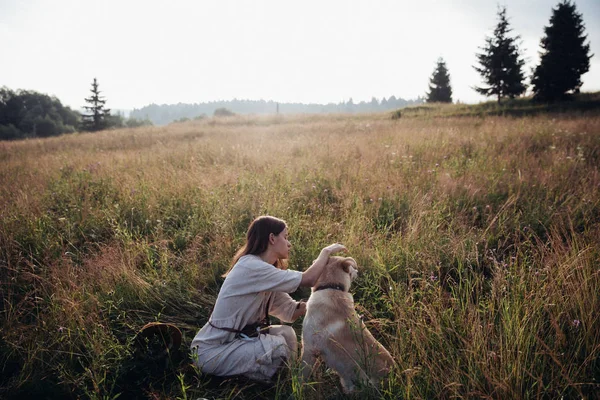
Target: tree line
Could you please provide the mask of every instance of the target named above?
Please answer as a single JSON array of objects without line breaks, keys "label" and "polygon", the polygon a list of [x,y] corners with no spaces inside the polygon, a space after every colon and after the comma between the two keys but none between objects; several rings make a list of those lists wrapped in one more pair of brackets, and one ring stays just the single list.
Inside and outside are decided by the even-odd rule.
[{"label": "tree line", "polygon": [[29,138],[53,136],[80,131],[96,131],[104,129],[143,126],[152,124],[149,120],[132,118],[125,119],[121,114],[111,114],[111,110],[105,107],[106,101],[102,95],[96,78],[93,79],[90,97],[84,98],[86,113],[81,113],[65,106],[55,97],[29,90],[20,90],[14,91],[6,87],[0,88],[0,140],[11,140]]},{"label": "tree line", "polygon": [[[548,26],[544,27],[544,36],[541,40],[540,63],[534,68],[531,78],[534,101],[552,102],[568,98],[570,94],[578,93],[582,85],[581,76],[589,70],[590,45],[585,43],[587,38],[581,14],[577,12],[575,4],[568,0],[563,0],[554,8]],[[480,74],[485,85],[473,88],[479,93],[487,97],[496,96],[498,102],[507,97],[511,99],[521,95],[528,89],[525,83],[524,63],[519,46],[520,35],[512,36],[506,12],[506,7],[498,7],[498,22],[491,37],[486,37],[484,46],[480,48],[481,52],[476,54],[478,64],[473,68]],[[428,102],[452,102],[452,91],[448,69],[443,58],[439,58],[429,83],[429,89],[426,96]]]},{"label": "tree line", "polygon": [[0,90],[0,139],[17,139],[27,137],[45,137],[74,132],[79,128],[80,114],[63,105],[57,98],[31,91],[23,90],[13,91],[3,86]]},{"label": "tree line", "polygon": [[151,104],[140,109],[134,109],[130,115],[141,120],[146,118],[158,125],[167,124],[174,121],[197,119],[218,114],[217,110],[226,109],[233,113],[244,114],[292,114],[309,113],[313,114],[320,113],[361,113],[386,111],[423,103],[425,98],[419,96],[412,100],[408,100],[393,96],[379,100],[374,97],[369,101],[354,102],[352,98],[347,101],[324,104],[282,103],[273,101],[257,100],[238,100],[218,101],[190,104],[181,103],[177,104]]}]

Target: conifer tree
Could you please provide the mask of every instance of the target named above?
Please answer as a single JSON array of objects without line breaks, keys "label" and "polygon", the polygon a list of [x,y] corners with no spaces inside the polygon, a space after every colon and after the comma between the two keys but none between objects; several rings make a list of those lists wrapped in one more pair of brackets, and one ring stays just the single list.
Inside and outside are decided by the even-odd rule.
[{"label": "conifer tree", "polygon": [[486,37],[484,47],[480,48],[483,52],[476,54],[479,65],[473,67],[482,77],[487,87],[474,87],[477,92],[486,96],[497,96],[498,102],[505,97],[513,98],[520,95],[525,92],[526,88],[523,82],[525,78],[522,69],[524,65],[524,61],[521,57],[517,42],[520,38],[518,35],[513,37],[508,35],[511,31],[506,14],[506,7],[500,7],[497,14],[499,20],[492,37]]},{"label": "conifer tree", "polygon": [[437,61],[436,67],[430,79],[429,87],[429,91],[427,94],[427,102],[439,102],[452,103],[452,90],[450,82],[450,77],[444,60],[440,57]]},{"label": "conifer tree", "polygon": [[550,19],[550,25],[544,28],[545,34],[541,41],[540,64],[535,68],[532,79],[534,98],[543,101],[554,101],[565,97],[571,93],[578,93],[582,84],[581,76],[589,71],[591,54],[589,55],[590,47],[589,42],[585,44],[587,37],[584,33],[584,26],[581,14],[576,11],[576,6],[568,0],[563,0],[555,8]]},{"label": "conifer tree", "polygon": [[103,108],[106,102],[103,96],[101,96],[98,87],[97,78],[93,79],[91,91],[92,95],[84,100],[88,105],[82,107],[90,113],[82,115],[83,129],[89,131],[97,131],[108,128],[110,117],[110,109]]}]

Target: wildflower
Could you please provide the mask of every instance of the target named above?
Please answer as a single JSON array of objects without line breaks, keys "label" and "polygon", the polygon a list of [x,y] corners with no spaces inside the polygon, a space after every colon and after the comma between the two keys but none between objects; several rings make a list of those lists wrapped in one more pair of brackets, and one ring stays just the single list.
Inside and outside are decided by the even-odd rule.
[{"label": "wildflower", "polygon": [[576,328],[578,328],[581,322],[580,320],[576,319],[572,321],[572,326]]},{"label": "wildflower", "polygon": [[435,276],[433,272],[432,272],[429,278],[432,282],[434,282],[438,279],[436,275]]},{"label": "wildflower", "polygon": [[63,333],[65,329],[63,326],[61,326],[58,328],[58,332],[60,333]]}]

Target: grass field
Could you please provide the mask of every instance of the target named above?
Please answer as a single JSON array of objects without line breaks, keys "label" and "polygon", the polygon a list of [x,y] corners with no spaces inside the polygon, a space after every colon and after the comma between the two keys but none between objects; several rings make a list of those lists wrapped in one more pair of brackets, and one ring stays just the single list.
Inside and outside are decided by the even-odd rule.
[{"label": "grass field", "polygon": [[[600,115],[592,112],[512,117],[442,117],[420,112],[394,120],[388,114],[362,115],[236,117],[198,121],[167,126],[71,135],[48,139],[0,143],[0,398],[152,398],[321,399],[342,397],[337,377],[325,368],[312,384],[299,388],[297,372],[283,373],[273,386],[235,379],[211,379],[192,368],[185,352],[198,328],[206,322],[232,256],[243,241],[247,225],[256,216],[267,213],[287,220],[293,246],[289,267],[302,270],[308,266],[325,244],[343,242],[360,265],[360,274],[351,291],[369,329],[388,348],[398,363],[388,386],[379,389],[365,388],[354,397],[400,399],[461,398],[527,399],[534,398],[595,398],[600,389]],[[152,363],[135,353],[132,338],[143,325],[152,321],[173,322],[185,334],[181,351],[168,362]],[[306,299],[310,291],[301,289],[292,296]]]}]

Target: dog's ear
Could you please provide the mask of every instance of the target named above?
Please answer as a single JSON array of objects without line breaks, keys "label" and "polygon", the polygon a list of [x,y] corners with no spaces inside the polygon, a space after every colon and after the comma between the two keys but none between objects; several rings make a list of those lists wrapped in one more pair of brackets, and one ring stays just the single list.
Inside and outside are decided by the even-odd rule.
[{"label": "dog's ear", "polygon": [[349,262],[348,264],[345,260],[343,263],[342,261],[342,268],[345,273],[349,273],[349,267],[350,269]]},{"label": "dog's ear", "polygon": [[349,257],[342,261],[342,270],[343,268],[344,272],[349,273],[350,271],[350,267],[352,267],[356,268],[356,263],[354,259]]}]

